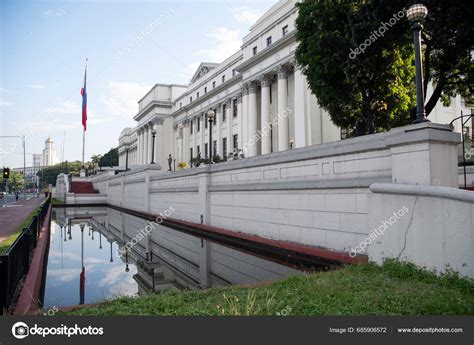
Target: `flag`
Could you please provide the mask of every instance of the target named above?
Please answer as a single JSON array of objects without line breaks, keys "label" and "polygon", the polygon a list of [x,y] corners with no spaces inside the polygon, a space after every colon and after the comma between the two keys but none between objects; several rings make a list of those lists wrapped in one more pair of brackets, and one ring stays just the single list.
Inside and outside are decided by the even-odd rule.
[{"label": "flag", "polygon": [[86,59],[85,73],[84,77],[84,81],[83,88],[81,88],[82,104],[82,123],[84,130],[85,132],[86,130],[87,124],[86,126],[87,118],[87,95],[86,88],[87,68],[87,61]]}]

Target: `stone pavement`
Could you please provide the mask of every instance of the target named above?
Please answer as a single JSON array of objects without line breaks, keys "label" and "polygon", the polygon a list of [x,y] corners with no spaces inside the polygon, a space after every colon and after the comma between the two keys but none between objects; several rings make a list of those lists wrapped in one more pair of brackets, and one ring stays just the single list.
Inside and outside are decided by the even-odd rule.
[{"label": "stone pavement", "polygon": [[37,198],[35,197],[29,200],[21,200],[15,203],[10,204],[6,207],[0,207],[0,242],[1,242],[18,228],[24,220],[33,210],[39,206],[44,199],[44,195]]}]

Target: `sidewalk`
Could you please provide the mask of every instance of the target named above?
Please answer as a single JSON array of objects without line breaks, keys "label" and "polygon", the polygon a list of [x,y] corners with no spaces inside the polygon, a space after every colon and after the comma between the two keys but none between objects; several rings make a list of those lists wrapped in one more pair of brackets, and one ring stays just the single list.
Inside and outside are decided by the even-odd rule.
[{"label": "sidewalk", "polygon": [[28,215],[35,209],[39,206],[44,199],[44,196],[40,196],[39,198],[33,198],[27,201],[21,200],[13,204],[8,205],[8,207],[0,207],[0,243],[4,241],[6,237],[15,231],[21,224]]}]

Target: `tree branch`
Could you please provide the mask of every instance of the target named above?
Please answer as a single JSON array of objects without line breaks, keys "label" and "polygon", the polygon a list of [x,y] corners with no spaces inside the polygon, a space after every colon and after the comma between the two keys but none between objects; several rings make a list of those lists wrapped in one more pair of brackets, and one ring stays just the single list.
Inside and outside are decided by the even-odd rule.
[{"label": "tree branch", "polygon": [[425,109],[427,117],[428,116],[434,108],[440,97],[442,93],[442,90],[445,85],[445,83],[444,79],[440,79],[435,88],[429,100],[426,104]]}]

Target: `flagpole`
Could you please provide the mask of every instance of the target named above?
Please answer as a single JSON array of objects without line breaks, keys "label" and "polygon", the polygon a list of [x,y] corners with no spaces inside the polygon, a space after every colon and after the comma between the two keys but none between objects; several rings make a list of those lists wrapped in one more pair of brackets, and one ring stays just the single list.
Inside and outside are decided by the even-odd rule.
[{"label": "flagpole", "polygon": [[[83,133],[83,137],[82,158],[82,168],[81,175],[85,175],[85,136],[86,132],[87,110],[87,94],[86,85],[87,69],[87,65],[88,59],[86,58],[85,70],[84,83],[82,91],[83,101],[82,115]],[[85,98],[85,103],[84,101]]]},{"label": "flagpole", "polygon": [[82,157],[82,166],[84,169],[85,159],[85,134],[86,132],[84,128],[83,129],[83,140]]}]

